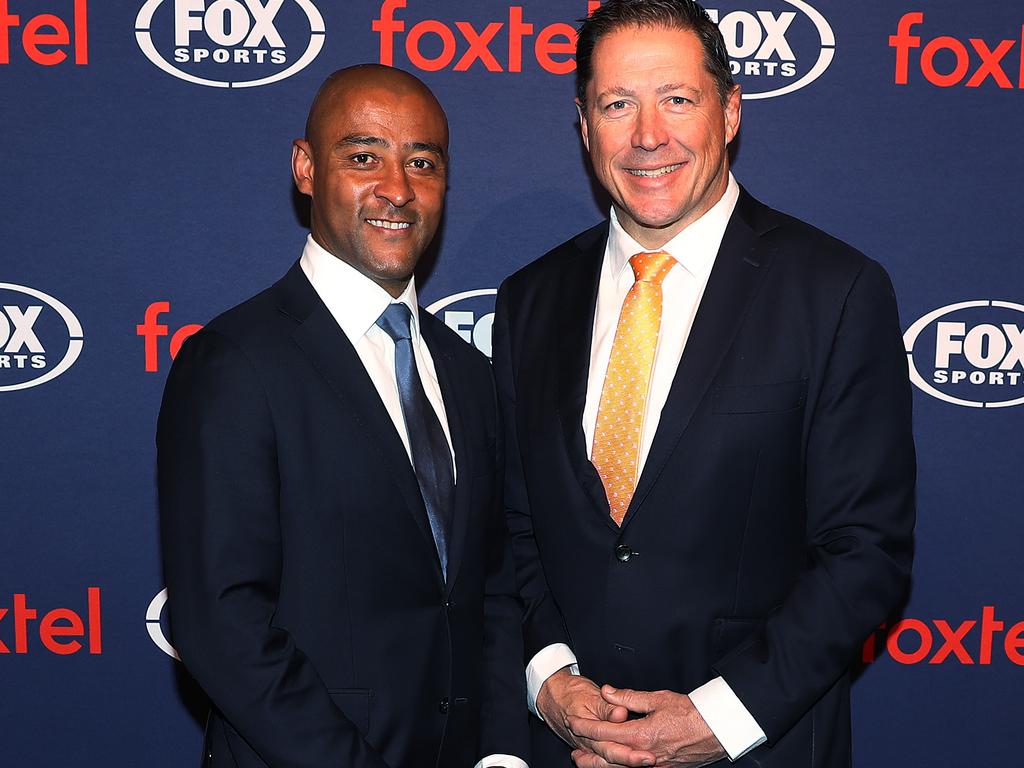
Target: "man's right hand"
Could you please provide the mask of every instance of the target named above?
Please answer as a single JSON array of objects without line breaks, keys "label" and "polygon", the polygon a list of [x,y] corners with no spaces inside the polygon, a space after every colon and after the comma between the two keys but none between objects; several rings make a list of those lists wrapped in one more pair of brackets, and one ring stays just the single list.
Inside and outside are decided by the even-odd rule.
[{"label": "man's right hand", "polygon": [[568,726],[568,718],[575,717],[621,723],[627,720],[630,712],[625,707],[612,705],[602,697],[600,688],[588,678],[572,674],[567,667],[554,673],[545,681],[537,695],[536,703],[537,709],[547,724],[561,739],[574,748],[578,748],[582,746]]}]

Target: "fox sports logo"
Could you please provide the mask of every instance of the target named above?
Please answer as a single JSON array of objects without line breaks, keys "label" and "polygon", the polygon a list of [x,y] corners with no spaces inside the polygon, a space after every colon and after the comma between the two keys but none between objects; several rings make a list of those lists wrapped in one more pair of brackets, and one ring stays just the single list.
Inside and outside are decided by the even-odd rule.
[{"label": "fox sports logo", "polygon": [[821,77],[831,64],[835,54],[835,35],[827,19],[806,0],[709,0],[705,5],[712,20],[718,24],[727,47],[734,77],[741,84],[744,99],[752,100],[776,97],[802,89]]},{"label": "fox sports logo", "polygon": [[492,357],[492,329],[494,318],[494,304],[497,290],[492,288],[465,291],[443,298],[428,305],[426,309],[440,319],[466,341],[474,346],[488,358]]},{"label": "fox sports logo", "polygon": [[52,296],[32,288],[9,283],[0,283],[0,392],[23,390],[49,382],[66,372],[78,359],[84,345],[82,325],[72,311],[62,302]]},{"label": "fox sports logo", "polygon": [[280,81],[302,70],[316,58],[325,43],[325,29],[323,17],[311,0],[148,0],[139,10],[135,23],[137,44],[148,59],[166,73],[195,84],[223,88],[244,88],[260,86]]},{"label": "fox sports logo", "polygon": [[156,647],[168,656],[180,662],[180,657],[176,650],[167,638],[165,609],[168,599],[168,590],[164,588],[154,596],[147,608],[146,615],[146,627],[150,638]]},{"label": "fox sports logo", "polygon": [[1024,403],[1024,305],[1007,301],[974,300],[951,304],[929,312],[910,326],[903,336],[911,380],[922,391],[942,401],[964,407],[981,408],[1004,408]]}]

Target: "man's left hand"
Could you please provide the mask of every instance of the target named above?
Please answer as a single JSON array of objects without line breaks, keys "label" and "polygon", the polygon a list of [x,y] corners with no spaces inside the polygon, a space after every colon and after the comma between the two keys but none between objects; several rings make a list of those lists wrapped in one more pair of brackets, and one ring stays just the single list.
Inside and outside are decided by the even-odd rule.
[{"label": "man's left hand", "polygon": [[696,768],[714,763],[726,756],[725,750],[687,696],[669,691],[648,692],[613,688],[605,684],[601,690],[603,698],[611,704],[623,706],[644,717],[619,723],[573,717],[568,718],[568,726],[586,748],[575,750],[572,756],[578,768],[604,768],[621,764],[614,761],[622,752],[620,745],[655,754],[658,768]]}]

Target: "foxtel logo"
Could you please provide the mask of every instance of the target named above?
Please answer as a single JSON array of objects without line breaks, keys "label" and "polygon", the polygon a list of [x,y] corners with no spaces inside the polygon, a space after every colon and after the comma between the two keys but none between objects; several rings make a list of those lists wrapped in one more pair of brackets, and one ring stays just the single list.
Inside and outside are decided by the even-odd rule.
[{"label": "foxtel logo", "polygon": [[36,8],[29,9],[25,7],[28,3],[16,3],[21,12],[11,12],[8,0],[0,0],[0,64],[9,64],[11,60],[12,39],[13,30],[21,27],[21,47],[28,59],[37,64],[45,66],[55,66],[67,60],[69,45],[76,65],[85,65],[89,63],[88,17],[87,0],[74,0],[70,15],[65,9],[64,17],[46,12],[29,17],[24,11],[35,12]]},{"label": "foxtel logo", "polygon": [[[14,593],[13,598],[13,608],[0,607],[0,625],[13,623],[13,652],[8,641],[0,640],[0,654],[26,654],[30,652],[30,635],[34,638],[37,633],[39,640],[48,651],[60,655],[69,655],[77,653],[87,645],[89,654],[102,654],[101,592],[99,587],[88,587],[87,592],[87,611],[84,619],[79,613],[69,608],[55,608],[47,612],[40,619],[38,609],[29,607],[26,593]],[[85,644],[76,638],[86,640]]]},{"label": "foxtel logo", "polygon": [[[921,12],[904,13],[898,22],[896,34],[889,36],[889,46],[895,49],[895,84],[907,86],[912,68],[910,51],[921,49],[917,67],[929,83],[944,89],[964,84],[968,88],[976,88],[992,80],[1000,89],[1024,89],[1024,25],[1020,37],[1009,38],[990,43],[984,39],[971,37],[965,41],[950,35],[938,35],[926,41],[919,35],[913,33],[913,29],[925,24],[925,14]],[[1013,56],[1008,56],[1014,48],[1018,49]],[[941,58],[944,64],[936,63]]]},{"label": "foxtel logo", "polygon": [[175,359],[181,347],[185,340],[203,328],[201,324],[185,324],[171,333],[168,324],[157,322],[160,315],[169,313],[171,308],[170,301],[158,301],[149,304],[145,310],[144,322],[136,326],[136,334],[144,339],[145,370],[150,373],[159,371],[160,359],[157,338],[170,335],[169,352],[171,359]]},{"label": "foxtel logo", "polygon": [[[862,649],[862,662],[873,663],[880,653],[879,639],[883,640],[885,650],[894,661],[903,665],[957,663],[964,665],[992,665],[994,654],[1003,655],[1015,665],[1024,666],[1024,620],[1006,628],[1006,622],[995,619],[995,606],[984,606],[980,623],[973,619],[964,620],[956,627],[944,620],[934,619],[930,623],[914,618],[902,619],[889,628],[886,624],[880,625],[879,630],[868,638]],[[1001,644],[996,637],[1005,631]]]},{"label": "foxtel logo", "polygon": [[[440,19],[426,19],[407,27],[406,21],[396,18],[396,11],[407,9],[408,0],[382,0],[378,18],[372,21],[371,29],[380,35],[379,63],[395,67],[396,36],[404,35],[404,52],[410,64],[420,70],[434,72],[450,68],[456,71],[466,71],[478,64],[490,72],[522,72],[524,56],[531,47],[536,62],[549,73],[563,75],[575,72],[576,29],[568,23],[558,22],[541,27],[524,20],[523,6],[509,5],[507,18],[485,24],[481,29],[466,21],[456,21],[450,24]],[[587,0],[587,16],[600,6],[599,0]],[[507,44],[494,40],[500,34]],[[429,54],[440,46],[437,55]],[[532,46],[526,40],[535,37]]]}]

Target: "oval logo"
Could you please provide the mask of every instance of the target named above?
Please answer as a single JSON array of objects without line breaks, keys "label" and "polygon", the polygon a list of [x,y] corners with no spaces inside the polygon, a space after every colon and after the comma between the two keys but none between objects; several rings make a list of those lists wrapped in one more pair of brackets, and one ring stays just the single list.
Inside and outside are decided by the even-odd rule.
[{"label": "oval logo", "polygon": [[161,622],[163,611],[168,599],[168,592],[165,588],[154,596],[146,611],[146,624],[148,633],[152,641],[162,652],[175,659],[181,661],[176,650],[167,639]]},{"label": "oval logo", "polygon": [[223,88],[241,88],[261,86],[282,80],[302,70],[316,58],[324,44],[325,26],[322,16],[311,0],[148,0],[139,11],[135,23],[137,44],[149,60],[168,74],[194,84]]},{"label": "oval logo", "polygon": [[904,335],[911,380],[919,389],[936,398],[959,406],[978,408],[1000,408],[1024,404],[1024,305],[1005,301],[977,300],[947,305],[925,315],[910,326]]},{"label": "oval logo", "polygon": [[67,306],[55,298],[32,288],[8,283],[0,283],[0,392],[26,389],[46,383],[66,372],[78,359],[84,344],[82,327],[77,318]]},{"label": "oval logo", "polygon": [[718,24],[728,49],[734,76],[741,85],[744,99],[753,100],[771,98],[794,92],[811,84],[825,72],[832,62],[835,54],[835,36],[826,18],[805,0],[756,0],[745,2],[734,0],[719,0],[714,7],[707,7],[709,15]]},{"label": "oval logo", "polygon": [[494,305],[497,289],[473,289],[438,300],[425,308],[440,319],[464,339],[489,358],[492,356],[492,339],[491,335],[494,317]]}]

